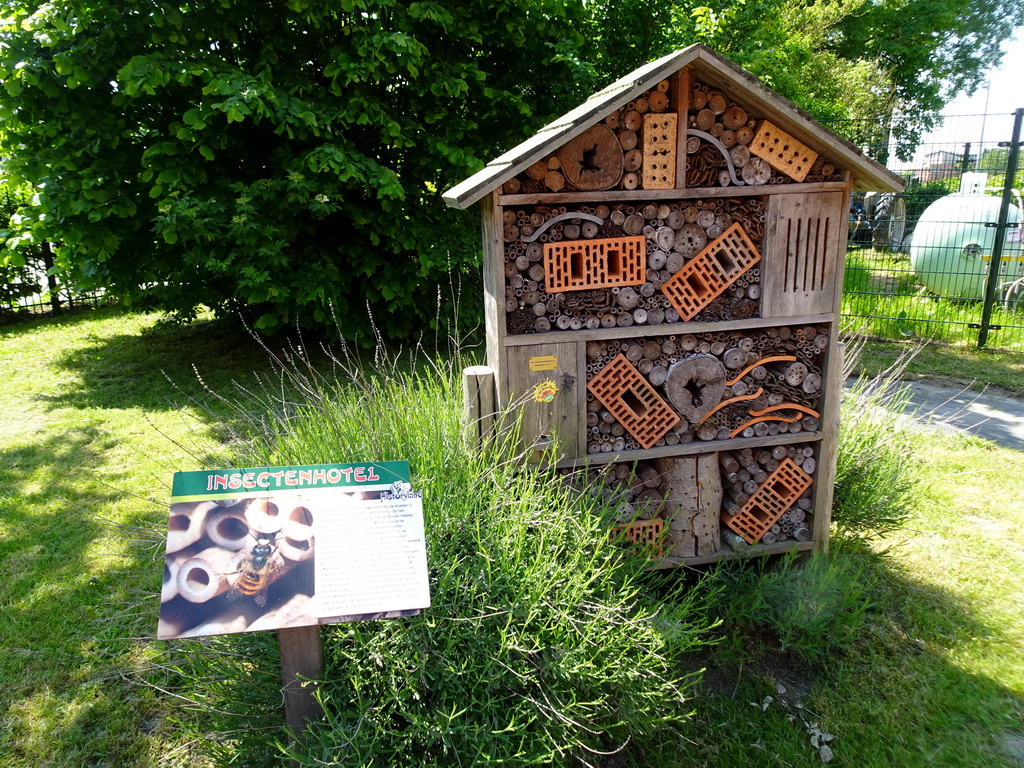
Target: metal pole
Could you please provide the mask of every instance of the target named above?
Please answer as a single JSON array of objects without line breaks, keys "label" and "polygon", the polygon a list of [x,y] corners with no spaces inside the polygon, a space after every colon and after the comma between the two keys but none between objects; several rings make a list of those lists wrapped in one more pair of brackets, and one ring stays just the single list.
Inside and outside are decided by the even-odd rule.
[{"label": "metal pole", "polygon": [[966,173],[970,164],[970,157],[971,143],[967,142],[964,146],[964,151],[961,159],[960,170],[961,177]]},{"label": "metal pole", "polygon": [[1001,205],[999,213],[985,294],[985,298],[978,340],[978,348],[983,349],[986,345],[990,328],[998,329],[999,327],[990,325],[992,311],[995,301],[996,289],[999,281],[1003,248],[1007,227],[1008,215],[1013,196],[1013,182],[1017,171],[1022,122],[1024,118],[1024,108],[1018,108],[1014,114],[1013,136],[1011,142],[1000,142],[998,146],[1009,148]]}]

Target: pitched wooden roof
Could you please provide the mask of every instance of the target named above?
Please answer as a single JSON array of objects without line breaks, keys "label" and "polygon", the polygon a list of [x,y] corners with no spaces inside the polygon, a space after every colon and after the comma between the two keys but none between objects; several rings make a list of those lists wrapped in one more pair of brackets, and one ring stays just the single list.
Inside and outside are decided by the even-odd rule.
[{"label": "pitched wooden roof", "polygon": [[525,141],[493,160],[480,171],[445,192],[443,198],[449,206],[462,209],[468,207],[539,159],[543,158],[623,105],[685,66],[692,66],[696,77],[713,83],[729,97],[781,127],[798,140],[852,174],[856,190],[896,192],[902,190],[905,182],[882,165],[864,156],[860,149],[818,123],[807,113],[763,85],[758,78],[701,44],[694,44],[641,67],[594,94],[579,106],[549,124]]}]

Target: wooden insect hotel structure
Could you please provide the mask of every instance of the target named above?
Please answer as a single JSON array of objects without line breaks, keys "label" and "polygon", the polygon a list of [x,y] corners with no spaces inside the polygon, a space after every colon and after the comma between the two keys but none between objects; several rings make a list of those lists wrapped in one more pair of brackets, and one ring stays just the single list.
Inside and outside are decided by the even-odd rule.
[{"label": "wooden insect hotel structure", "polygon": [[699,44],[646,65],[616,82],[444,194],[453,208],[482,205],[488,366],[494,371],[495,408],[521,408],[523,446],[566,473],[585,473],[622,504],[622,534],[631,541],[654,544],[660,566],[707,563],[743,553],[817,549],[827,545],[834,475],[842,365],[836,338],[851,190],[899,191],[904,183],[738,67]]}]

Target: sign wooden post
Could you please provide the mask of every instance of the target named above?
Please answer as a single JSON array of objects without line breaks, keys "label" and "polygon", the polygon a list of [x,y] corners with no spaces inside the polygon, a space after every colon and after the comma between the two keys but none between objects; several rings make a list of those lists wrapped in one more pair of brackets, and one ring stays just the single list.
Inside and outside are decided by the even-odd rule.
[{"label": "sign wooden post", "polygon": [[302,743],[304,728],[308,722],[318,720],[324,714],[314,695],[322,674],[322,653],[318,625],[278,629],[282,683],[287,725],[294,743]]},{"label": "sign wooden post", "polygon": [[301,745],[306,726],[324,716],[315,695],[323,670],[319,624],[411,616],[430,606],[430,600],[421,494],[412,490],[408,461],[347,464],[248,468],[176,473],[173,483],[157,639],[175,639],[248,631],[277,630],[279,645],[282,688],[288,730],[293,745]]}]

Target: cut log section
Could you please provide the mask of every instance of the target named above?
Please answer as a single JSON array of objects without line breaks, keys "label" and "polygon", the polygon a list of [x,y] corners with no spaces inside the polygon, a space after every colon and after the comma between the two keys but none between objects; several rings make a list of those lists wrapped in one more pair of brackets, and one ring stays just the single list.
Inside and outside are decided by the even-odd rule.
[{"label": "cut log section", "polygon": [[[623,171],[623,152],[615,133],[606,125],[598,124],[566,143],[559,152],[559,160],[566,179],[578,189],[589,191],[609,189],[620,181]],[[544,175],[548,171],[545,164]]]},{"label": "cut log section", "polygon": [[717,455],[712,453],[703,455],[655,460],[654,466],[662,480],[662,490],[664,494],[663,513],[668,523],[668,545],[670,556],[689,557],[714,554],[721,548],[719,516],[723,493]]},{"label": "cut log section", "polygon": [[741,177],[745,183],[754,186],[764,185],[771,179],[771,167],[766,161],[759,157],[750,157],[742,167],[741,172]]},{"label": "cut log section", "polygon": [[693,424],[700,424],[709,412],[721,402],[724,393],[726,372],[720,360],[710,355],[697,354],[676,362],[669,368],[665,388],[668,399],[677,412]]}]

